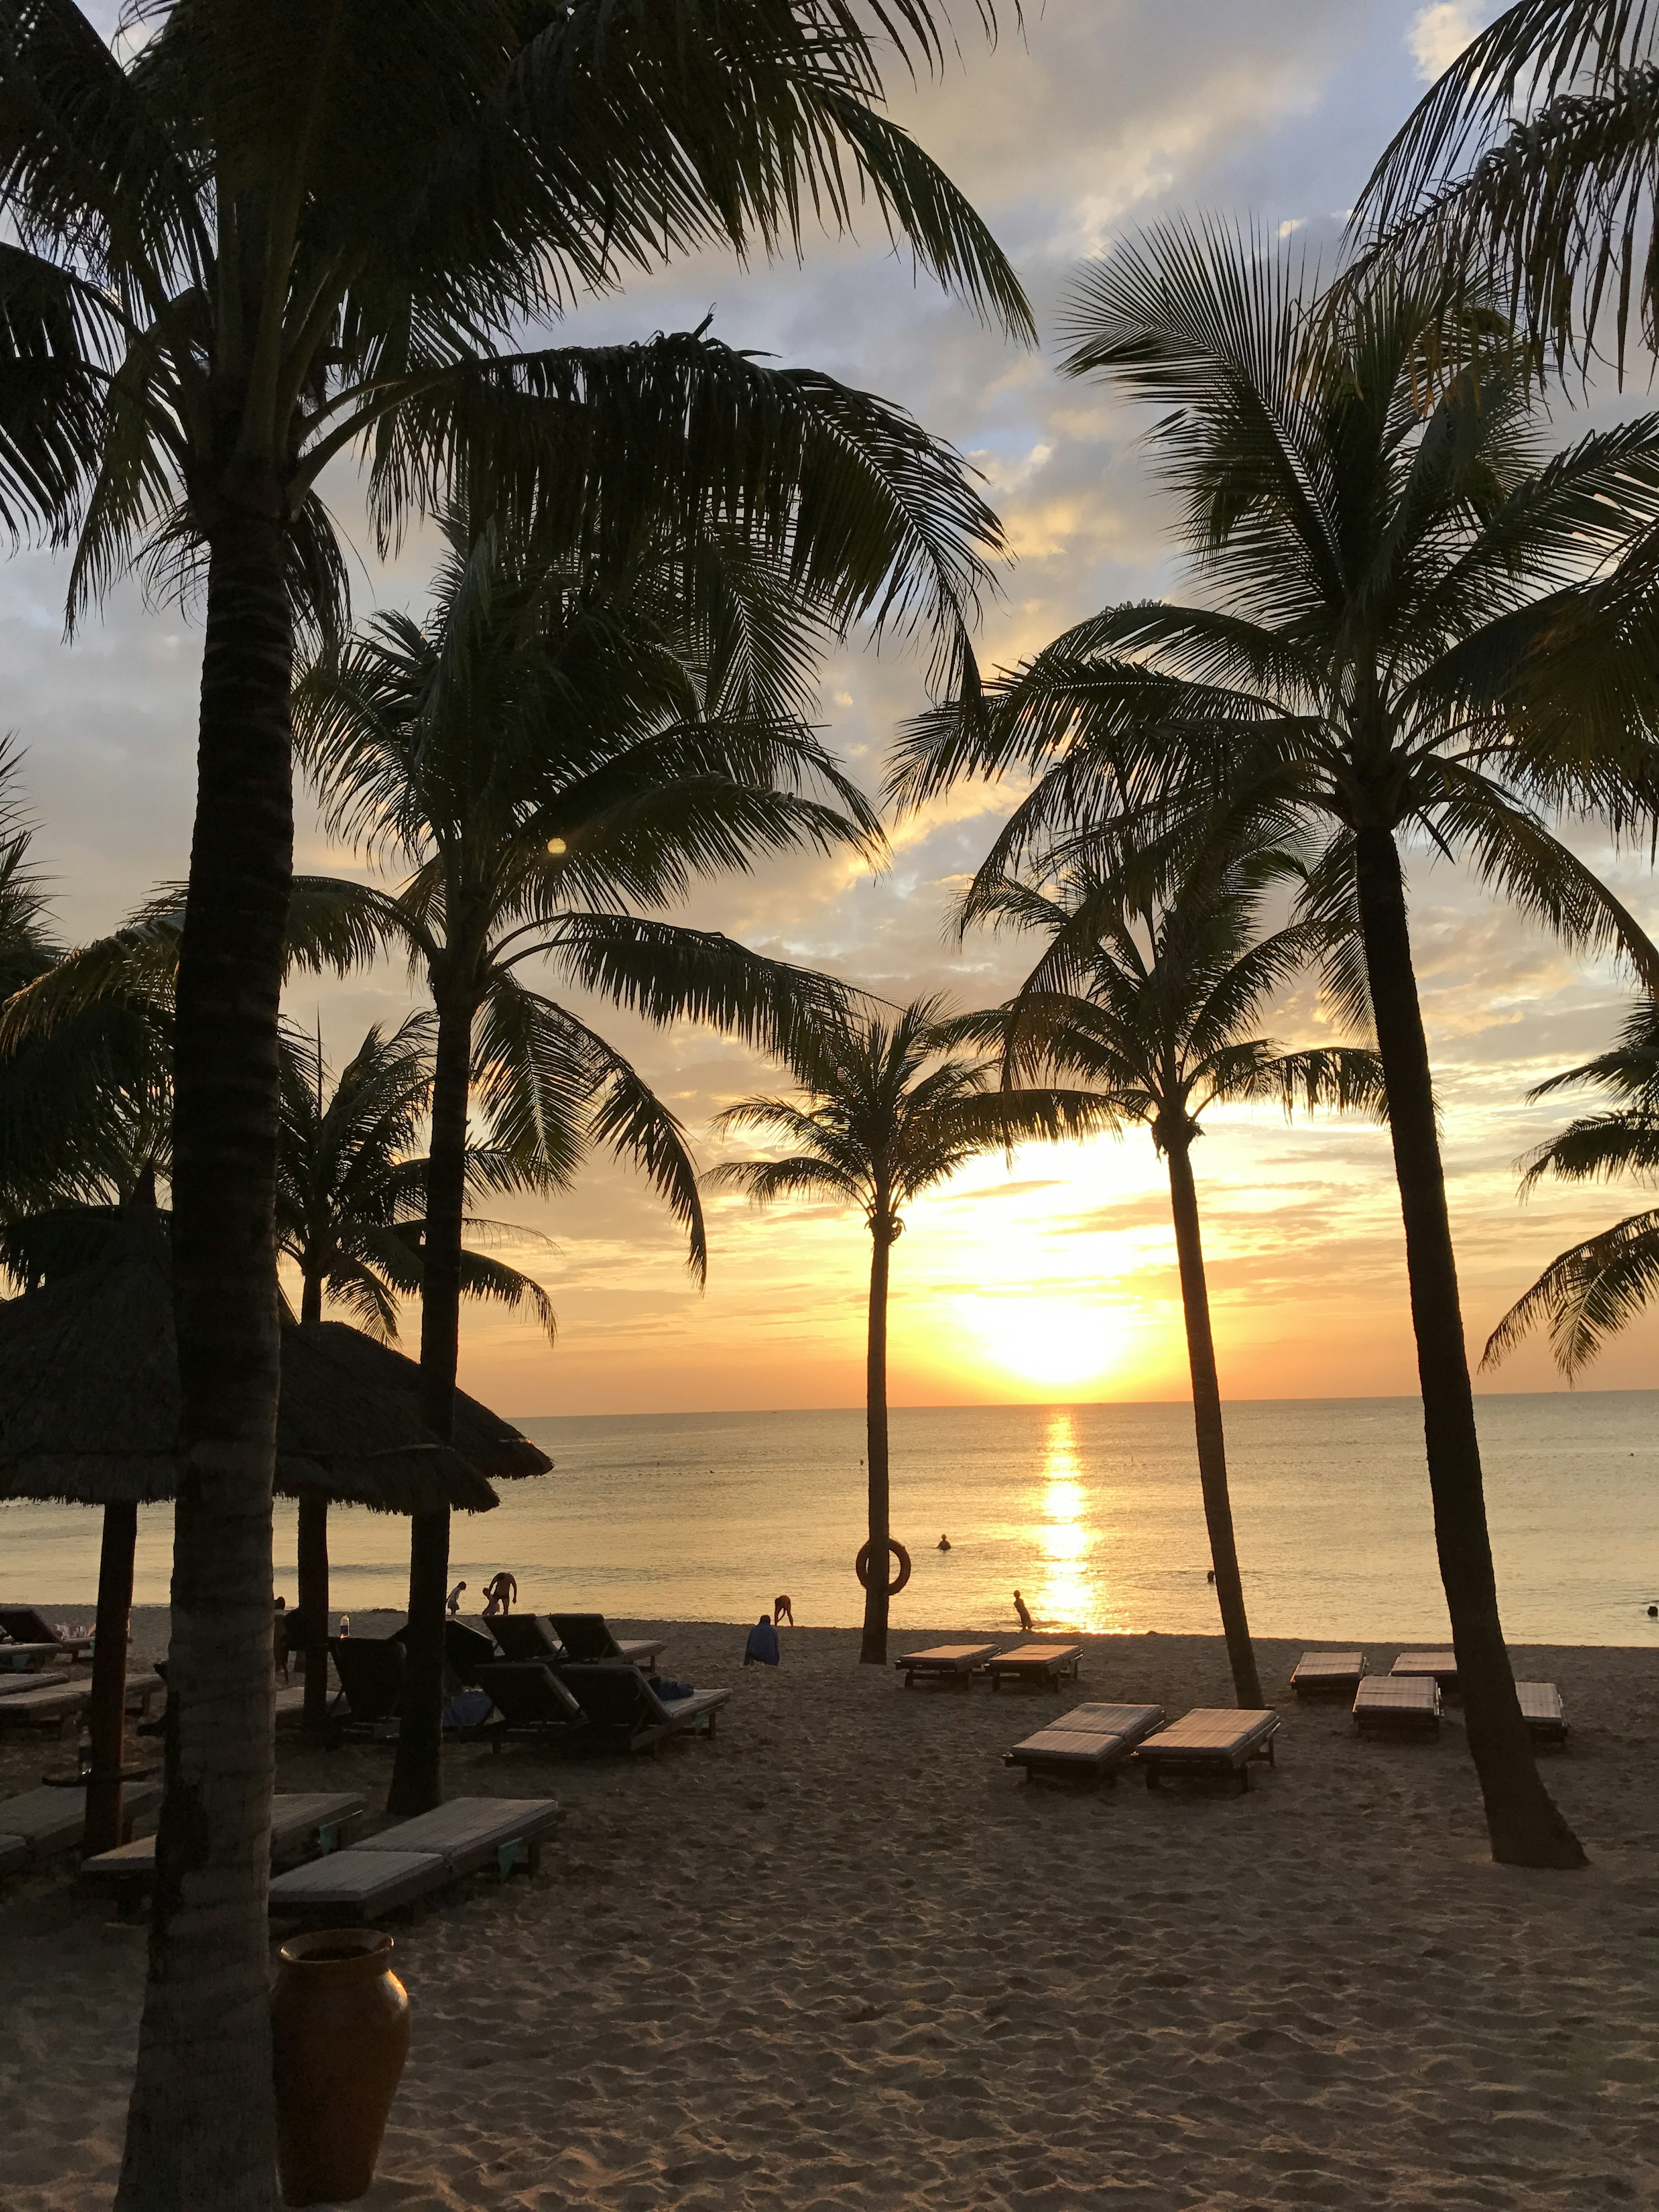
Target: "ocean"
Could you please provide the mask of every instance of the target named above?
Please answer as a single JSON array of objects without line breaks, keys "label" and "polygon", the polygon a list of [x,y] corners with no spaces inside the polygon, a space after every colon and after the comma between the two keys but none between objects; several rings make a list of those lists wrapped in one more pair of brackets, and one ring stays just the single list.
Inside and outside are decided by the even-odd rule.
[{"label": "ocean", "polygon": [[[528,1419],[520,1425],[556,1462],[550,1476],[504,1486],[499,1509],[453,1523],[453,1576],[477,1595],[498,1566],[513,1571],[526,1608],[602,1610],[623,1618],[751,1621],[787,1591],[800,1625],[856,1626],[861,1603],[852,1564],[864,1532],[864,1422],[859,1410]],[[896,1409],[891,1417],[892,1528],[910,1550],[915,1571],[893,1607],[894,1625],[1002,1632],[1013,1626],[1016,1587],[1040,1624],[1101,1632],[1209,1633],[1218,1628],[1188,1407],[1162,1404]],[[1435,1561],[1416,1399],[1238,1401],[1226,1409],[1234,1513],[1251,1627],[1266,1637],[1443,1638],[1448,1626]],[[1477,1401],[1503,1617],[1514,1643],[1659,1644],[1646,1605],[1659,1601],[1659,1391],[1484,1396]],[[0,1596],[89,1610],[96,1593],[99,1515],[87,1509],[0,1504]],[[407,1527],[388,1516],[344,1509],[331,1516],[331,1594],[337,1607],[402,1607],[406,1585]],[[169,1568],[170,1510],[141,1512],[134,1601],[165,1603]],[[279,1504],[274,1542],[277,1589],[294,1600],[295,1509]]]}]

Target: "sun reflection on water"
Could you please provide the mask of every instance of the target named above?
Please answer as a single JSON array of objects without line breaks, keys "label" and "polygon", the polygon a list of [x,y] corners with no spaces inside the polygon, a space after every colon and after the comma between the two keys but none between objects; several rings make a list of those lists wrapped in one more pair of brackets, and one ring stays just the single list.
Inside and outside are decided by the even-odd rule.
[{"label": "sun reflection on water", "polygon": [[1035,1530],[1045,1566],[1034,1613],[1043,1626],[1095,1632],[1100,1626],[1100,1605],[1094,1577],[1088,1564],[1097,1539],[1088,1522],[1073,1422],[1069,1413],[1053,1416],[1045,1440],[1043,1510],[1047,1518]]}]

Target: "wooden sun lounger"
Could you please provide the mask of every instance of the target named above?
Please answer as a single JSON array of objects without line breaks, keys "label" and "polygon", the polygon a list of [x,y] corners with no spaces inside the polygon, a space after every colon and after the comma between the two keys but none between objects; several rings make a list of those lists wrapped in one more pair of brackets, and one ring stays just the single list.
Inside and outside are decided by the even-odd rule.
[{"label": "wooden sun lounger", "polygon": [[649,1673],[656,1660],[665,1646],[665,1639],[617,1639],[608,1627],[604,1616],[599,1613],[564,1613],[547,1616],[562,1647],[562,1663],[597,1663],[621,1660]]},{"label": "wooden sun lounger", "polygon": [[580,1705],[589,1725],[573,1740],[572,1749],[654,1751],[672,1736],[697,1733],[714,1735],[719,1711],[730,1698],[731,1690],[723,1688],[698,1692],[686,1698],[665,1699],[659,1697],[637,1669],[623,1662],[573,1664],[562,1668],[562,1679]]},{"label": "wooden sun lounger", "polygon": [[28,1846],[23,1838],[9,1833],[0,1833],[0,1875],[18,1871],[27,1864],[30,1855]]},{"label": "wooden sun lounger", "polygon": [[[343,1833],[364,1814],[366,1802],[361,1795],[346,1792],[276,1793],[271,1805],[270,1850],[273,1864],[279,1866],[337,1850]],[[152,1834],[85,1860],[79,1871],[82,1879],[109,1885],[114,1890],[118,1911],[124,1912],[134,1907],[153,1883],[156,1839]]]},{"label": "wooden sun lounger", "polygon": [[1162,1707],[1093,1704],[1076,1706],[1005,1753],[1005,1765],[1024,1768],[1027,1784],[1041,1781],[1093,1784],[1115,1780],[1114,1770],[1164,1720]]},{"label": "wooden sun lounger", "polygon": [[1304,1652],[1292,1673],[1291,1684],[1298,1697],[1333,1694],[1353,1695],[1365,1675],[1367,1662],[1364,1651],[1350,1650]]},{"label": "wooden sun lounger", "polygon": [[1273,1738],[1280,1724],[1279,1714],[1269,1709],[1194,1709],[1172,1725],[1147,1737],[1133,1755],[1145,1765],[1148,1790],[1156,1790],[1164,1775],[1233,1775],[1237,1778],[1242,1793],[1249,1790],[1249,1763],[1260,1758],[1274,1764]]},{"label": "wooden sun lounger", "polygon": [[1357,1687],[1352,1711],[1356,1729],[1361,1735],[1410,1732],[1437,1735],[1442,1710],[1442,1695],[1437,1681],[1430,1674],[1417,1676],[1373,1675],[1365,1677]]},{"label": "wooden sun lounger", "polygon": [[[1534,1741],[1564,1747],[1569,1730],[1559,1688],[1551,1682],[1516,1682],[1515,1686],[1528,1732]],[[0,1816],[3,1816],[3,1807],[0,1807]]]},{"label": "wooden sun lounger", "polygon": [[498,1753],[502,1742],[512,1738],[550,1741],[556,1744],[573,1731],[586,1728],[586,1716],[578,1699],[550,1665],[543,1662],[501,1662],[479,1669],[479,1686],[489,1698],[501,1719],[486,1723],[482,1732]]},{"label": "wooden sun lounger", "polygon": [[[85,1829],[85,1787],[55,1787],[47,1784],[0,1804],[0,1838],[19,1841],[27,1859],[38,1859],[79,1845]],[[124,1785],[122,1801],[123,1821],[129,1832],[135,1819],[159,1808],[163,1790],[160,1780],[131,1782]]]},{"label": "wooden sun lounger", "polygon": [[895,1661],[896,1668],[904,1672],[907,1689],[914,1687],[918,1676],[967,1691],[974,1671],[996,1653],[994,1644],[944,1645],[905,1655]]},{"label": "wooden sun lounger", "polygon": [[1459,1687],[1456,1655],[1451,1648],[1403,1652],[1395,1661],[1391,1672],[1396,1677],[1407,1678],[1432,1676],[1443,1693],[1455,1694]]},{"label": "wooden sun lounger", "polygon": [[270,1909],[274,1916],[307,1917],[318,1914],[346,1918],[371,1917],[441,1889],[465,1875],[494,1863],[503,1880],[518,1863],[534,1868],[541,1843],[561,1817],[556,1800],[463,1797],[351,1846],[278,1875],[270,1884]]},{"label": "wooden sun lounger", "polygon": [[90,1652],[94,1640],[92,1635],[66,1637],[59,1634],[56,1626],[38,1607],[25,1606],[0,1606],[0,1632],[16,1644],[41,1643],[48,1644],[61,1655],[74,1657]]},{"label": "wooden sun lounger", "polygon": [[33,1674],[51,1665],[70,1660],[70,1654],[64,1645],[55,1641],[48,1643],[0,1643],[0,1674]]},{"label": "wooden sun lounger", "polygon": [[1000,1688],[1003,1680],[1027,1681],[1040,1688],[1058,1692],[1063,1680],[1077,1680],[1082,1648],[1079,1644],[1027,1643],[993,1656],[986,1668],[994,1692]]},{"label": "wooden sun lounger", "polygon": [[[83,1711],[90,1699],[89,1679],[84,1676],[75,1681],[56,1681],[0,1698],[0,1721],[22,1720],[58,1723]],[[128,1676],[126,1682],[126,1710],[148,1713],[151,1699],[165,1688],[160,1674],[147,1672]]]},{"label": "wooden sun lounger", "polygon": [[0,1672],[0,1699],[49,1687],[64,1686],[73,1681],[76,1687],[88,1688],[90,1678],[83,1672],[72,1677],[67,1666],[48,1671]]}]

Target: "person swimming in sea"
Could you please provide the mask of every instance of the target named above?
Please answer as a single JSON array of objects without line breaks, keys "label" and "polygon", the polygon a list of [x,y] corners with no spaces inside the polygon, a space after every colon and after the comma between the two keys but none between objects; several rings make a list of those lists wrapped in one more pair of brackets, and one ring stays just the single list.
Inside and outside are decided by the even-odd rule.
[{"label": "person swimming in sea", "polygon": [[952,1548],[947,1534],[941,1534],[937,1547],[941,1552],[950,1552]]},{"label": "person swimming in sea", "polygon": [[1021,1628],[1024,1632],[1030,1633],[1034,1626],[1032,1617],[1020,1591],[1016,1589],[1013,1594],[1013,1601]]}]

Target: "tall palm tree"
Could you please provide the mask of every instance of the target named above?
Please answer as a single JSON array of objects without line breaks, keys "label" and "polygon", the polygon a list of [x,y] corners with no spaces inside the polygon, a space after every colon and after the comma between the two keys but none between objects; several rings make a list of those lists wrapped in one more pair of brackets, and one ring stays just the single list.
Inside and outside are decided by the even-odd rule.
[{"label": "tall palm tree", "polygon": [[[1570,1382],[1596,1356],[1607,1337],[1626,1325],[1659,1291],[1659,1209],[1639,1212],[1559,1254],[1497,1325],[1486,1346],[1481,1366],[1494,1367],[1539,1323],[1547,1323],[1556,1364]],[[1626,1174],[1648,1181],[1659,1173],[1659,1005],[1649,999],[1635,1007],[1613,1050],[1547,1081],[1528,1094],[1533,1101],[1587,1083],[1599,1085],[1616,1101],[1609,1110],[1577,1118],[1532,1154],[1522,1182],[1523,1194],[1549,1175],[1571,1182],[1588,1182]]]},{"label": "tall palm tree", "polygon": [[709,1179],[762,1205],[787,1197],[830,1197],[861,1209],[872,1239],[866,1362],[868,1547],[860,1662],[886,1664],[890,1532],[887,1377],[887,1310],[891,1248],[904,1230],[902,1209],[982,1152],[1031,1139],[1081,1137],[1112,1125],[1109,1110],[1095,1097],[1059,1090],[998,1088],[993,1063],[951,1054],[939,1000],[913,1002],[893,1017],[854,1017],[802,1028],[787,1054],[804,1100],[754,1097],[726,1109],[715,1122],[717,1131],[758,1130],[793,1148],[781,1158],[722,1163]]},{"label": "tall palm tree", "polygon": [[[453,514],[427,622],[387,614],[314,664],[296,695],[300,747],[336,830],[410,871],[394,896],[343,885],[341,907],[409,958],[435,1008],[434,1073],[422,1256],[421,1357],[427,1418],[446,1434],[458,1358],[461,1211],[470,1107],[481,1110],[492,1150],[550,1188],[566,1184],[596,1144],[643,1169],[684,1228],[698,1277],[707,1258],[696,1172],[677,1121],[629,1065],[579,1013],[526,980],[532,963],[663,1023],[697,1018],[774,1047],[832,1002],[830,986],[715,935],[639,913],[683,900],[696,880],[793,844],[877,846],[874,816],[791,708],[809,671],[817,633],[786,577],[756,571],[724,543],[708,550],[691,577],[678,556],[647,546],[630,574],[602,587],[587,569],[545,563],[534,536]],[[405,1696],[390,1808],[410,1813],[438,1802],[448,1517],[441,1511],[413,1519]]]},{"label": "tall palm tree", "polygon": [[981,884],[964,903],[962,920],[1000,921],[1048,934],[1052,943],[1017,997],[1004,1010],[969,1018],[969,1034],[1003,1048],[1006,1068],[1087,1087],[1119,1121],[1145,1124],[1168,1169],[1188,1346],[1201,1490],[1218,1602],[1237,1703],[1249,1710],[1263,1705],[1241,1581],[1228,1484],[1223,1418],[1192,1156],[1206,1110],[1215,1104],[1271,1100],[1285,1108],[1376,1106],[1382,1074],[1374,1053],[1346,1047],[1282,1052],[1251,1032],[1264,1005],[1321,951],[1321,932],[1305,921],[1265,933],[1261,908],[1273,886],[1297,872],[1290,856],[1261,848],[1189,870],[1164,895],[1122,873],[1103,875],[1086,860],[1062,868],[1053,882]]},{"label": "tall palm tree", "polygon": [[[279,1250],[300,1273],[301,1323],[321,1321],[326,1302],[340,1304],[368,1334],[396,1340],[398,1301],[420,1293],[428,1162],[417,1148],[431,1098],[434,1021],[430,1014],[414,1015],[388,1036],[374,1025],[331,1086],[321,1042],[289,1027],[281,1042],[276,1224]],[[328,1591],[328,1497],[321,1490],[307,1490],[297,1503],[297,1612],[307,1655],[305,1725],[320,1731],[326,1711]],[[463,1250],[459,1269],[460,1294],[533,1314],[551,1342],[556,1328],[550,1299],[536,1279],[476,1250]],[[466,1161],[466,1182],[501,1189],[520,1188],[526,1179],[507,1157],[471,1147]],[[466,1212],[462,1228],[473,1239],[498,1229]]]},{"label": "tall palm tree", "polygon": [[915,800],[970,769],[1034,775],[986,866],[994,877],[1049,844],[1068,851],[1103,826],[1154,840],[1182,820],[1306,832],[1317,847],[1302,907],[1333,929],[1329,981],[1341,1010],[1375,1019],[1401,1205],[1438,1554],[1493,1851],[1505,1862],[1576,1867],[1583,1855],[1539,1778],[1503,1642],[1430,1067],[1411,951],[1401,843],[1466,854],[1481,881],[1576,946],[1619,950],[1652,988],[1659,954],[1617,900],[1547,825],[1547,814],[1641,818],[1659,787],[1644,639],[1652,612],[1651,566],[1629,544],[1659,517],[1659,421],[1647,416],[1546,455],[1523,407],[1522,372],[1499,328],[1475,368],[1441,374],[1446,295],[1383,281],[1331,318],[1300,289],[1297,265],[1220,228],[1173,225],[1115,252],[1082,281],[1072,309],[1071,374],[1098,376],[1161,411],[1151,441],[1178,501],[1201,599],[1114,607],[1077,626],[1006,678],[982,714],[930,719],[910,733],[896,782]]},{"label": "tall palm tree", "polygon": [[149,1974],[118,2203],[122,2209],[271,2202],[274,2133],[266,2009],[270,1712],[269,1528],[278,1347],[274,1242],[276,1034],[292,850],[289,693],[296,619],[325,625],[339,616],[345,570],[315,485],[337,456],[367,455],[371,507],[384,540],[416,509],[464,481],[498,498],[528,498],[584,539],[643,505],[743,526],[811,566],[826,556],[879,604],[891,574],[891,532],[848,522],[859,443],[786,378],[694,339],[649,349],[524,351],[524,337],[580,295],[708,244],[769,253],[800,244],[804,209],[840,230],[865,196],[934,275],[1012,332],[1031,329],[1019,285],[970,207],[881,106],[884,68],[939,64],[949,33],[936,0],[674,0],[623,9],[610,0],[156,0],[120,58],[73,0],[0,0],[0,523],[76,542],[75,607],[137,563],[157,587],[198,591],[205,608],[196,819],[177,1007],[174,1196],[184,1479],[175,1518],[168,1739]]}]

